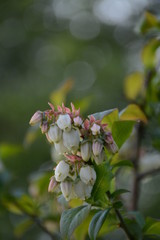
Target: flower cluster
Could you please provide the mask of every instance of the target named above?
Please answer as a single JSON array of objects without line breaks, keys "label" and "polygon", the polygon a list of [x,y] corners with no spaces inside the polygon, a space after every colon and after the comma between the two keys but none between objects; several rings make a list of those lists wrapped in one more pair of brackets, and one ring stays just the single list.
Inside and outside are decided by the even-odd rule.
[{"label": "flower cluster", "polygon": [[119,150],[113,138],[111,132],[107,128],[107,124],[102,124],[100,120],[96,120],[92,115],[85,119],[82,119],[80,115],[80,109],[76,110],[73,104],[71,102],[71,109],[65,107],[63,103],[62,106],[58,106],[56,111],[53,105],[49,103],[51,109],[44,111],[45,112],[38,111],[33,115],[30,121],[31,126],[40,123],[41,130],[46,136],[48,141],[55,146],[56,151],[64,156],[64,160],[60,161],[54,170],[54,176],[50,180],[48,190],[52,191],[59,186],[66,200],[77,198],[84,200],[90,198],[93,186],[96,180],[96,173],[94,169],[94,165],[97,164],[97,165],[102,164],[105,159],[105,148],[112,153],[116,153]]}]

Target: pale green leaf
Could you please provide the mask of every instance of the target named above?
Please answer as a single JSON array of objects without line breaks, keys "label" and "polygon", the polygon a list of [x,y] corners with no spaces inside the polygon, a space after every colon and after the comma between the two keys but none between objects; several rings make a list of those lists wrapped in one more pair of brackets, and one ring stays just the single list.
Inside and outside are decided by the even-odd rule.
[{"label": "pale green leaf", "polygon": [[145,123],[147,123],[147,119],[145,115],[138,105],[134,104],[129,104],[131,105],[128,105],[125,109],[120,112],[120,120],[126,121],[125,120],[141,121]]},{"label": "pale green leaf", "polygon": [[89,235],[91,240],[95,240],[101,228],[109,213],[110,209],[106,209],[106,210],[101,211],[95,214],[90,223],[89,228]]},{"label": "pale green leaf", "polygon": [[112,134],[115,141],[119,148],[121,148],[121,147],[129,137],[132,132],[133,128],[135,124],[135,121],[117,121],[113,123],[112,130]]},{"label": "pale green leaf", "polygon": [[103,117],[102,122],[104,124],[108,124],[107,127],[108,128],[111,130],[112,128],[112,126],[114,122],[119,120],[119,113],[118,109],[114,109],[111,113]]},{"label": "pale green leaf", "polygon": [[95,118],[96,120],[100,120],[104,118],[106,116],[110,114],[116,110],[118,110],[116,108],[114,109],[112,109],[101,112],[96,113],[92,114]]},{"label": "pale green leaf", "polygon": [[60,224],[60,231],[64,239],[70,239],[71,236],[74,231],[83,221],[88,215],[90,211],[91,206],[89,205],[84,205],[86,206],[81,206],[76,208],[70,209],[63,212],[61,217]]}]

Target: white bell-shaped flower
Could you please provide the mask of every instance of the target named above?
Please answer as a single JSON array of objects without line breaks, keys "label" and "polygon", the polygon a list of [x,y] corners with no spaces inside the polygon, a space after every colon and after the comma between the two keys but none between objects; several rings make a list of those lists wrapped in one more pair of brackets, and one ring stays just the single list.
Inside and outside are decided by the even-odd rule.
[{"label": "white bell-shaped flower", "polygon": [[68,152],[68,149],[64,146],[63,141],[62,139],[60,142],[54,144],[56,150],[58,154],[65,154],[63,153]]},{"label": "white bell-shaped flower", "polygon": [[71,129],[71,119],[69,115],[70,114],[60,114],[57,121],[57,124],[59,128],[65,131],[70,131]]},{"label": "white bell-shaped flower", "polygon": [[94,156],[94,159],[97,165],[101,165],[99,164],[103,163],[103,161],[105,157],[104,151],[102,150],[100,154],[98,156]]},{"label": "white bell-shaped flower", "polygon": [[92,167],[88,165],[89,166],[85,166],[80,169],[80,178],[85,184],[94,185],[94,184],[96,180],[96,173],[94,169],[92,168],[94,167]]},{"label": "white bell-shaped flower", "polygon": [[54,125],[51,125],[48,131],[48,136],[50,140],[50,142],[58,143],[62,138],[62,131],[56,124],[52,124]]},{"label": "white bell-shaped flower", "polygon": [[76,154],[77,151],[79,147],[80,139],[79,131],[77,129],[73,129],[69,132],[63,132],[63,142],[65,147],[74,154]]},{"label": "white bell-shaped flower", "polygon": [[92,185],[87,185],[83,182],[80,180],[74,185],[74,190],[77,198],[84,200],[90,197],[91,196],[91,192],[93,187]]},{"label": "white bell-shaped flower", "polygon": [[55,174],[55,178],[57,182],[61,182],[65,180],[69,173],[69,166],[66,162],[62,160],[62,162],[61,160],[57,166],[56,165]]},{"label": "white bell-shaped flower", "polygon": [[82,125],[82,121],[83,122],[81,117],[78,116],[73,119],[74,123],[75,126],[79,126]]},{"label": "white bell-shaped flower", "polygon": [[90,142],[85,142],[81,144],[81,156],[84,161],[88,161],[91,157],[92,151],[92,147]]},{"label": "white bell-shaped flower", "polygon": [[95,140],[92,145],[92,149],[94,156],[99,156],[99,155],[102,151],[103,145],[100,141],[96,140]]},{"label": "white bell-shaped flower", "polygon": [[61,187],[61,191],[66,200],[68,201],[72,199],[76,198],[76,196],[74,192],[73,185],[73,183],[68,181],[63,181],[65,182],[61,182],[60,187]]}]

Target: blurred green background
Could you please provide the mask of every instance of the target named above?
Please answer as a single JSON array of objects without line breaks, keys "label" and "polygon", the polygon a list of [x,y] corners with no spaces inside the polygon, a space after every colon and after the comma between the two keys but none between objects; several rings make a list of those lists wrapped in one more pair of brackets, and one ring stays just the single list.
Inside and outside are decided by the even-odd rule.
[{"label": "blurred green background", "polygon": [[[62,93],[68,92],[64,100],[68,107],[71,101],[76,104],[82,106],[83,114],[85,115],[111,108],[117,107],[121,109],[126,106],[127,102],[123,93],[123,82],[126,75],[133,71],[142,69],[140,54],[141,48],[145,40],[137,33],[136,26],[141,20],[145,9],[150,10],[156,13],[160,7],[160,1],[152,0],[51,0],[24,0],[20,1],[2,0],[0,2],[0,153],[1,163],[0,172],[4,174],[0,187],[0,191],[8,188],[13,190],[17,194],[28,191],[29,181],[31,174],[35,172],[44,172],[39,168],[42,164],[44,165],[51,161],[50,146],[46,142],[44,136],[39,137],[31,145],[32,136],[25,135],[30,132],[28,122],[35,111],[39,109],[44,110],[49,107],[47,105],[48,101],[56,102],[58,97],[57,89],[61,89]],[[46,235],[44,236],[40,230],[35,226],[23,236],[14,236],[14,227],[20,218],[10,213],[1,206],[0,213],[0,239],[10,240],[15,239],[48,239]],[[149,209],[149,213],[157,218],[155,209]],[[2,185],[7,181],[7,185]]]}]

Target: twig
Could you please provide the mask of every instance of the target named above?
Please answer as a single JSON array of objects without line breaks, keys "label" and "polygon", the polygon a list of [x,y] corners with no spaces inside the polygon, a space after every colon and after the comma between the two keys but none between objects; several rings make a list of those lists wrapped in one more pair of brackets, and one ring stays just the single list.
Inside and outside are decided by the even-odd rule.
[{"label": "twig", "polygon": [[[130,240],[135,240],[135,239],[130,232],[121,214],[119,210],[115,208],[114,209],[114,210],[116,214],[116,215],[118,218],[120,222],[120,226],[124,231]],[[108,197],[109,201],[111,197],[111,194],[108,190],[106,193]]]},{"label": "twig", "polygon": [[124,221],[122,216],[119,211],[120,210],[115,209],[115,212],[120,222],[120,227],[123,229],[130,240],[135,240],[135,239],[131,234],[128,229],[127,226]]},{"label": "twig", "polygon": [[133,162],[134,164],[134,174],[133,191],[133,195],[132,210],[137,210],[138,206],[139,192],[140,189],[138,176],[139,176],[139,168],[140,154],[141,144],[143,133],[143,125],[141,122],[138,127],[137,134],[137,142],[135,158]]},{"label": "twig", "polygon": [[19,209],[21,211],[27,216],[31,218],[33,221],[34,222],[40,227],[42,231],[49,235],[52,240],[58,239],[57,238],[57,236],[56,235],[51,233],[43,224],[42,220],[40,220],[37,216],[32,214],[28,212],[20,205],[19,205],[17,201],[14,201],[15,204]]},{"label": "twig", "polygon": [[158,168],[147,171],[143,173],[140,173],[137,178],[138,178],[138,181],[140,181],[148,176],[152,175],[150,176],[155,175],[160,173],[160,167]]}]

